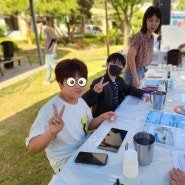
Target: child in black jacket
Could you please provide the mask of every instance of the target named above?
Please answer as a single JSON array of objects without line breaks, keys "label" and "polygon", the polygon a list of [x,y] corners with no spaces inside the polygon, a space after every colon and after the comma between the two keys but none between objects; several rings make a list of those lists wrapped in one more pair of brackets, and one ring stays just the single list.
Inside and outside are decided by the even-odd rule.
[{"label": "child in black jacket", "polygon": [[119,53],[113,53],[107,58],[107,62],[106,65],[107,69],[105,75],[94,80],[91,85],[89,91],[86,92],[82,97],[91,108],[92,106],[92,112],[94,117],[95,117],[105,112],[110,111],[115,111],[116,109],[124,99],[127,95],[131,95],[136,96],[136,97],[145,99],[145,101],[149,101],[149,97],[143,90],[135,88],[134,86],[129,85],[125,83],[124,79],[119,76],[126,63],[125,59],[123,55]]}]

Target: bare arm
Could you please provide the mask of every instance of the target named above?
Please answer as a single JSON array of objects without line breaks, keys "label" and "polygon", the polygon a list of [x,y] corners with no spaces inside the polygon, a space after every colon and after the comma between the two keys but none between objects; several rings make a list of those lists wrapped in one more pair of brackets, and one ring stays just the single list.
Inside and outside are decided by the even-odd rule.
[{"label": "bare arm", "polygon": [[127,58],[129,67],[132,74],[133,80],[133,87],[134,85],[137,89],[138,88],[140,84],[137,73],[136,68],[135,58],[137,53],[136,49],[134,47],[130,47],[129,52]]},{"label": "bare arm", "polygon": [[49,130],[47,131],[43,134],[35,137],[32,139],[31,140],[28,147],[30,152],[34,153],[34,154],[44,151],[44,149],[48,146],[51,141],[55,136],[56,135],[53,135]]},{"label": "bare arm", "polygon": [[184,43],[180,45],[179,45],[178,49],[183,49],[185,47],[185,43]]},{"label": "bare arm", "polygon": [[99,125],[105,120],[110,120],[111,122],[115,122],[117,117],[116,113],[112,111],[108,111],[110,112],[106,112],[97,117],[92,119],[91,123],[89,125],[89,130],[92,130],[98,128]]},{"label": "bare arm", "polygon": [[56,107],[53,103],[53,112],[54,112],[52,117],[50,118],[48,122],[49,128],[46,132],[42,134],[31,139],[28,147],[31,152],[36,154],[44,150],[49,144],[63,128],[64,127],[64,123],[62,119],[62,116],[65,108],[64,104],[60,111],[59,114]]}]

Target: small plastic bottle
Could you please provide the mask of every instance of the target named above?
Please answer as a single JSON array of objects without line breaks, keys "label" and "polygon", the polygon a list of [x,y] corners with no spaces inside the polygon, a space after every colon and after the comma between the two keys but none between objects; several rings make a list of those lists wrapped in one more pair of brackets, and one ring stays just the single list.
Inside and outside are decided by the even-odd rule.
[{"label": "small plastic bottle", "polygon": [[116,179],[116,183],[115,181],[114,185],[121,185],[119,179]]},{"label": "small plastic bottle", "polygon": [[123,163],[123,175],[127,178],[136,178],[138,175],[138,155],[136,150],[132,149],[129,149],[125,151]]},{"label": "small plastic bottle", "polygon": [[168,73],[168,79],[172,78],[171,77],[170,70]]}]

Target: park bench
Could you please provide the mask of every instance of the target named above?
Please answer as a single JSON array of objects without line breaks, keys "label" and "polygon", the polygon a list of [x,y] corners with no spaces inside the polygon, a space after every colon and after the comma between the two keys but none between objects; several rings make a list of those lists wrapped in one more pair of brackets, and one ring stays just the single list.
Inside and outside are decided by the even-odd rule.
[{"label": "park bench", "polygon": [[29,63],[31,67],[31,62],[29,56],[17,56],[13,57],[4,59],[0,59],[0,72],[3,77],[4,74],[2,70],[2,65],[10,63],[15,62],[17,61],[19,66],[21,65],[21,61],[24,60],[25,62],[25,60],[29,62]]}]

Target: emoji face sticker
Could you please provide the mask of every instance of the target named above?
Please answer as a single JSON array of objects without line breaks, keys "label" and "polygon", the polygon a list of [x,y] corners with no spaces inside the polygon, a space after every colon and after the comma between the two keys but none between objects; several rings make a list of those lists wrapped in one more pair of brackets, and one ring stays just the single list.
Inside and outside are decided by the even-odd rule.
[{"label": "emoji face sticker", "polygon": [[87,82],[86,78],[84,78],[82,77],[77,80],[75,78],[71,77],[70,76],[67,80],[67,85],[71,87],[75,86],[75,85],[77,82],[79,86],[84,87],[87,83]]}]

